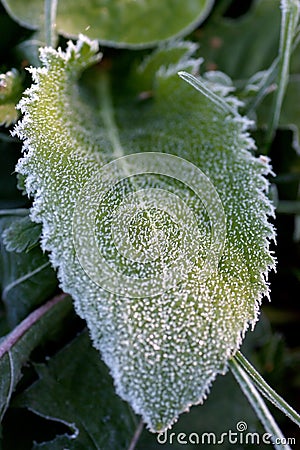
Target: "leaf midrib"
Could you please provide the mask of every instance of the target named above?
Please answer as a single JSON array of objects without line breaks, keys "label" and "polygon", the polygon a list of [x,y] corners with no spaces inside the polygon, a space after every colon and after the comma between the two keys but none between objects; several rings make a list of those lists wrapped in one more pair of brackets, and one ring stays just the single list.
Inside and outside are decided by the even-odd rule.
[{"label": "leaf midrib", "polygon": [[100,107],[99,112],[102,119],[103,123],[108,139],[112,146],[113,150],[112,156],[112,160],[125,156],[124,150],[120,141],[118,129],[115,119],[114,113],[114,109],[112,99],[111,90],[109,77],[107,73],[103,72],[97,85],[98,87],[98,93],[97,91]]},{"label": "leaf midrib", "polygon": [[8,292],[14,288],[18,285],[29,279],[43,270],[47,267],[50,266],[50,262],[48,260],[47,262],[41,265],[35,269],[16,279],[12,282],[5,286],[2,293],[2,298],[6,300]]}]

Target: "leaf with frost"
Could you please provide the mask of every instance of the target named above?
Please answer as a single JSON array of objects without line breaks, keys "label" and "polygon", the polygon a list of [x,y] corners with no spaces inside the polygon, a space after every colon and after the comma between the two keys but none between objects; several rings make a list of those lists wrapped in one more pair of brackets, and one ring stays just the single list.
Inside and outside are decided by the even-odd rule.
[{"label": "leaf with frost", "polygon": [[37,246],[40,238],[41,232],[40,224],[33,223],[28,216],[23,217],[19,217],[2,233],[3,242],[7,251],[20,253],[25,251],[26,252],[30,251],[33,247]]},{"label": "leaf with frost", "polygon": [[[42,247],[49,252],[53,266],[57,268],[62,288],[72,295],[77,313],[86,320],[95,346],[100,351],[114,378],[117,393],[130,403],[136,413],[141,414],[151,431],[160,431],[172,424],[181,412],[204,400],[217,374],[226,372],[228,359],[240,347],[245,331],[257,321],[262,297],[268,294],[267,272],[275,263],[269,249],[269,242],[274,236],[274,229],[267,219],[274,209],[265,195],[268,185],[265,175],[270,172],[268,159],[251,156],[254,143],[247,133],[249,122],[237,113],[237,101],[215,82],[205,81],[182,74],[193,87],[178,77],[177,70],[197,70],[200,62],[182,54],[178,62],[174,62],[174,46],[163,47],[165,66],[152,70],[159,58],[159,50],[154,55],[154,63],[149,59],[133,74],[118,80],[116,91],[109,89],[109,74],[100,66],[86,74],[90,81],[84,85],[82,71],[99,60],[96,43],[81,37],[76,45],[69,43],[66,53],[49,48],[41,50],[42,68],[31,69],[34,83],[19,104],[25,118],[16,126],[15,133],[24,140],[24,156],[17,166],[17,171],[25,176],[27,193],[35,198],[30,218],[43,224]],[[121,156],[143,152],[154,155],[170,154],[182,158],[191,171],[186,182],[163,174],[172,169],[162,162],[161,171],[120,178],[104,193],[94,218],[95,238],[102,259],[111,269],[111,274],[121,274],[135,282],[160,273],[177,258],[182,259],[181,244],[197,245],[197,252],[188,255],[186,271],[180,274],[180,280],[159,295],[134,296],[113,294],[93,281],[79,263],[78,248],[73,244],[72,223],[80,210],[84,231],[88,232],[89,210],[93,197],[102,194],[95,178],[105,164]],[[204,279],[200,275],[212,241],[217,211],[208,217],[206,208],[190,186],[198,171],[197,166],[207,176],[223,206],[226,217],[226,238],[218,266]],[[175,212],[184,216],[183,224],[157,204],[145,211],[142,207],[122,217],[122,207],[138,192],[152,195],[155,189],[162,196],[169,191],[168,206],[176,198],[182,201]],[[121,220],[121,232],[127,223],[129,240],[137,258],[126,257],[126,248],[114,236],[112,230],[118,216]],[[83,231],[79,239],[93,270],[92,248],[88,235]],[[183,203],[193,212],[199,229],[192,228],[194,218],[184,214]],[[187,53],[191,51],[191,44],[185,43]],[[146,89],[152,93],[148,96],[142,95]],[[120,167],[110,175],[114,178]],[[124,164],[125,171],[132,166]]]}]

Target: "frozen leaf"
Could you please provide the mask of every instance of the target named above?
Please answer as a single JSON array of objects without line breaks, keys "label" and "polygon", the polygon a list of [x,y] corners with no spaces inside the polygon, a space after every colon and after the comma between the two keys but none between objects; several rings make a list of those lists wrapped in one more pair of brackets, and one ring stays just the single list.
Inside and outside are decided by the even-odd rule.
[{"label": "frozen leaf", "polygon": [[[164,47],[165,64],[153,72],[150,58],[134,75],[118,80],[116,91],[110,92],[107,69],[98,66],[87,75],[89,86],[76,82],[83,70],[98,60],[96,43],[81,36],[76,45],[70,43],[65,53],[49,48],[41,50],[42,68],[31,69],[34,83],[19,104],[24,116],[14,132],[24,140],[24,156],[16,170],[25,177],[27,193],[35,198],[30,218],[43,224],[42,249],[49,251],[52,264],[57,267],[62,289],[72,295],[77,313],[87,321],[94,345],[100,351],[114,378],[117,393],[141,415],[151,430],[160,431],[171,425],[179,415],[193,404],[203,402],[216,375],[226,372],[228,360],[240,346],[246,329],[257,322],[262,297],[268,294],[267,272],[275,263],[268,246],[275,233],[267,219],[274,211],[265,193],[269,185],[264,175],[270,172],[268,160],[251,156],[254,143],[247,133],[248,121],[237,113],[238,102],[215,79],[207,81],[181,73],[190,85],[179,78],[176,71],[187,69],[197,72],[199,61],[183,56],[175,63]],[[173,56],[177,44],[167,47]],[[145,86],[150,86],[151,94],[145,95]],[[153,58],[160,60],[157,51]]]},{"label": "frozen leaf", "polygon": [[[142,435],[136,448],[138,450],[159,450],[160,448],[168,448],[166,443],[164,447],[162,445],[167,436],[167,443],[172,442],[169,448],[176,450],[182,450],[183,444],[178,443],[177,436],[181,433],[185,433],[186,436],[181,435],[181,441],[188,441],[183,447],[187,450],[194,450],[197,446],[197,434],[199,437],[199,448],[206,450],[212,450],[214,436],[205,434],[210,432],[215,434],[216,438],[221,438],[222,434],[230,430],[237,432],[237,426],[241,420],[247,424],[249,431],[262,433],[262,429],[260,425],[257,417],[246,398],[242,396],[238,385],[230,372],[223,377],[219,377],[214,383],[208,398],[202,406],[193,406],[188,414],[183,414],[172,428],[160,436],[158,444],[158,436],[151,434],[145,430]],[[253,351],[268,341],[272,335],[269,328],[271,326],[265,322],[266,318],[262,316],[253,333],[249,330],[243,343],[242,352],[251,355],[250,360],[253,358]],[[224,442],[218,444],[225,450],[232,450],[232,445],[225,437]],[[249,448],[246,444],[242,448]],[[175,432],[175,436],[170,434]],[[261,442],[260,446],[264,448]]]},{"label": "frozen leaf", "polygon": [[5,230],[2,235],[3,240],[6,250],[10,252],[13,251],[19,253],[25,251],[27,252],[37,245],[38,245],[41,233],[41,228],[39,224],[33,223],[30,219],[28,215],[24,217],[17,217],[13,223],[7,228]]},{"label": "frozen leaf", "polygon": [[[65,37],[77,37],[80,33],[84,33],[91,38],[97,39],[104,44],[115,47],[143,47],[152,46],[156,43],[172,38],[185,35],[194,29],[199,23],[205,19],[213,4],[213,0],[187,0],[183,3],[176,0],[148,0],[130,1],[110,0],[109,2],[101,0],[79,0],[75,1],[66,0],[58,2],[56,23],[57,31]],[[5,7],[9,14],[19,23],[30,28],[38,28],[43,27],[44,19],[44,0],[31,0],[25,4],[23,0],[2,0]]]}]

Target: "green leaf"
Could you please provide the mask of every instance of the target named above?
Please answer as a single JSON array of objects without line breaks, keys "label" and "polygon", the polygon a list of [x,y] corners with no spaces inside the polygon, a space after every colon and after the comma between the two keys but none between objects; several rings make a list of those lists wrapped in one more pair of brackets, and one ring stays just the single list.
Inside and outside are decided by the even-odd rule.
[{"label": "green leaf", "polygon": [[1,420],[11,400],[12,393],[21,377],[21,370],[34,348],[39,344],[60,325],[62,321],[72,309],[72,304],[69,297],[63,297],[54,299],[48,302],[48,304],[42,306],[39,311],[37,310],[20,324],[11,334],[3,338],[0,342],[0,371],[1,375],[0,382],[0,416]]},{"label": "green leaf", "polygon": [[59,437],[53,444],[46,444],[36,445],[35,448],[56,448],[57,441],[61,444],[61,439],[68,448],[101,449],[113,450],[118,449],[126,449],[131,441],[137,422],[129,407],[115,393],[107,368],[100,360],[96,350],[91,347],[88,335],[85,331],[46,363],[47,365],[36,363],[35,367],[40,379],[17,397],[14,406],[25,407],[46,418],[61,422],[70,427],[72,436]]},{"label": "green leaf", "polygon": [[[199,60],[183,57],[174,64],[174,45],[170,47],[171,65],[164,47],[166,66],[156,71],[150,84],[148,70],[153,73],[151,59],[127,79],[120,80],[112,95],[109,89],[109,76],[101,66],[90,72],[87,85],[75,83],[84,69],[98,60],[96,43],[81,37],[76,45],[70,43],[65,53],[47,47],[40,52],[44,67],[32,70],[34,83],[19,105],[25,117],[16,127],[15,133],[24,140],[24,156],[16,170],[26,177],[26,192],[36,198],[31,214],[32,220],[43,223],[42,248],[50,252],[53,265],[59,268],[58,275],[63,289],[73,296],[77,313],[87,321],[95,347],[99,349],[114,378],[118,395],[129,402],[152,430],[161,431],[174,422],[179,414],[195,403],[203,402],[216,375],[226,372],[228,359],[240,347],[245,331],[257,321],[260,303],[269,290],[266,275],[275,262],[269,251],[269,242],[274,236],[274,229],[267,219],[274,211],[265,194],[269,184],[264,176],[271,171],[267,159],[252,157],[254,143],[246,131],[250,122],[238,114],[236,101],[223,86],[180,72],[188,84],[178,77],[177,70],[198,70]],[[145,85],[139,78],[146,77],[152,91],[150,99],[142,95]]]},{"label": "green leaf", "polygon": [[[217,439],[221,439],[222,434],[230,431],[237,432],[237,424],[242,421],[247,424],[249,431],[256,432],[261,432],[257,419],[255,415],[247,403],[247,400],[241,395],[241,391],[230,372],[223,377],[216,380],[208,398],[202,406],[194,406],[188,414],[183,414],[172,428],[161,435],[152,436],[145,430],[135,450],[158,450],[161,448],[171,448],[175,450],[181,450],[184,444],[180,443],[180,433],[185,433],[185,437],[181,436],[182,440],[188,441],[183,447],[187,450],[195,450],[197,441],[195,435],[199,435],[199,448],[208,449],[213,448],[213,437],[209,438],[205,433],[213,433]],[[232,450],[232,444],[225,438],[220,446],[225,450]],[[161,445],[166,440],[165,446]],[[246,445],[242,448],[249,448]],[[261,448],[266,448],[261,444]],[[179,435],[179,443],[177,439]]]},{"label": "green leaf", "polygon": [[[163,2],[158,0],[150,0],[135,2],[125,2],[117,0],[106,1],[102,0],[79,0],[75,2],[68,0],[58,2],[56,22],[57,31],[65,37],[77,37],[81,32],[93,39],[97,39],[103,44],[115,47],[148,47],[165,40],[172,38],[186,35],[194,29],[199,23],[205,19],[213,4],[213,0],[187,0],[183,3],[176,0],[167,0]],[[7,11],[20,24],[34,29],[44,27],[44,0],[31,0],[26,4],[21,0],[1,0]]]},{"label": "green leaf", "polygon": [[201,55],[205,61],[203,67],[206,70],[218,70],[224,72],[235,80],[247,79],[258,72],[269,68],[273,61],[277,57],[280,32],[280,0],[256,0],[248,13],[237,19],[233,19],[213,15],[199,32],[199,42],[201,46]]},{"label": "green leaf", "polygon": [[[247,428],[247,432],[254,432],[263,434],[263,430],[256,415],[250,406],[245,396],[241,396],[241,391],[239,386],[234,379],[230,372],[223,377],[217,378],[212,387],[210,394],[204,404],[192,407],[188,414],[182,414],[176,424],[164,434],[160,436],[160,443],[158,443],[158,436],[150,434],[145,430],[142,435],[135,450],[157,450],[168,446],[162,447],[162,443],[167,434],[168,442],[172,441],[171,448],[175,450],[181,450],[183,444],[178,443],[177,438],[181,432],[186,434],[186,438],[180,440],[188,440],[188,444],[184,444],[184,449],[191,450],[195,449],[196,438],[195,433],[199,436],[199,442],[202,449],[211,449],[213,444],[213,438],[203,433],[214,433],[217,439],[221,439],[222,434],[229,431],[236,432],[240,422],[246,423]],[[270,325],[264,316],[262,316],[254,331],[248,331],[241,350],[254,357],[255,351],[272,338],[272,334],[270,329]],[[232,443],[225,437],[221,445],[226,450],[232,450]],[[250,438],[249,444],[243,443],[243,448],[251,448]],[[269,448],[265,446],[260,442],[260,448]],[[170,434],[175,433],[175,436]],[[191,444],[189,441],[191,437]]]},{"label": "green leaf", "polygon": [[17,181],[14,168],[21,155],[21,144],[19,140],[3,133],[1,133],[0,138],[0,210],[11,208],[19,208],[27,206],[29,203],[27,198],[25,198],[17,188]]},{"label": "green leaf", "polygon": [[[12,251],[7,251],[2,239],[0,239],[0,287],[2,295],[2,300],[6,308],[6,315],[9,326],[13,327],[38,305],[43,301],[53,294],[57,286],[56,274],[51,267],[47,256],[43,253],[39,247],[33,248],[26,253],[19,253]],[[8,230],[12,230],[15,228],[18,232],[21,219],[17,216],[13,216],[8,209],[0,219],[0,236]],[[15,244],[11,240],[11,245],[17,245],[26,244],[20,237],[15,236]],[[19,210],[21,214],[25,210]]]},{"label": "green leaf", "polygon": [[[71,438],[65,435],[63,435],[55,438],[54,440],[46,442],[38,443],[34,443],[32,449],[35,450],[59,450],[67,448],[67,449],[72,450],[83,450],[83,448],[81,444],[76,442],[78,441]],[[96,448],[98,447],[93,447]]]},{"label": "green leaf", "polygon": [[27,252],[37,245],[38,245],[40,239],[41,231],[41,225],[35,223],[30,220],[29,216],[17,218],[8,228],[6,228],[2,235],[3,240],[6,250],[10,252],[13,251],[19,253],[25,251]]},{"label": "green leaf", "polygon": [[[300,116],[300,109],[299,102],[295,101],[295,99],[299,98],[300,92],[300,74],[294,74],[290,76],[283,102],[281,113],[279,120],[279,127],[284,128],[291,129],[293,132],[293,144],[294,148],[298,153],[300,150],[299,142]],[[269,112],[272,105],[273,96],[271,95],[265,98],[263,102],[258,109],[257,114],[257,119],[258,125],[262,127],[266,126],[269,116]]]},{"label": "green leaf", "polygon": [[4,74],[0,74],[0,125],[8,126],[17,121],[19,116],[18,112],[15,107],[21,96],[23,89],[20,75],[17,70],[13,69]]}]

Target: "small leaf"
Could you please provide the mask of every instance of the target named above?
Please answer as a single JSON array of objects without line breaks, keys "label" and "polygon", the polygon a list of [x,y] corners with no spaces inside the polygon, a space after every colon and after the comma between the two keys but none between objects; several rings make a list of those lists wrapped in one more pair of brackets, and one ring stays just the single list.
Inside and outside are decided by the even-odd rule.
[{"label": "small leaf", "polygon": [[[115,393],[107,368],[100,360],[96,350],[91,347],[88,334],[84,332],[45,364],[34,365],[40,378],[23,393],[17,397],[14,406],[25,407],[38,414],[48,419],[59,421],[69,426],[72,431],[72,436],[59,437],[59,442],[63,441],[68,446],[74,448],[115,450],[116,449],[126,449],[130,442],[137,423],[127,404],[123,402]],[[53,445],[43,444],[34,448],[55,448],[55,440]]]},{"label": "small leaf", "polygon": [[0,74],[0,125],[8,126],[17,121],[19,115],[17,110],[15,107],[21,96],[23,90],[22,85],[21,78],[18,72],[14,69],[4,74]]},{"label": "small leaf", "polygon": [[[51,267],[47,256],[43,254],[40,248],[36,247],[26,253],[17,253],[13,251],[7,251],[1,238],[0,241],[0,287],[2,295],[2,300],[6,308],[6,315],[9,326],[13,327],[38,305],[52,295],[56,289],[57,285],[56,275]],[[11,230],[15,226],[19,227],[20,223],[20,217],[10,215],[8,210],[6,216],[0,217],[0,237],[7,229]],[[25,242],[15,236],[15,245],[25,244]]]},{"label": "small leaf", "polygon": [[[27,193],[36,197],[31,213],[32,220],[43,223],[42,246],[50,253],[64,291],[72,295],[77,313],[87,321],[95,347],[99,349],[114,378],[118,395],[129,402],[152,430],[161,431],[173,423],[181,412],[204,400],[217,374],[226,372],[228,359],[240,347],[245,331],[257,321],[260,304],[264,295],[268,295],[267,272],[275,264],[268,243],[274,236],[274,229],[267,219],[274,211],[265,193],[269,186],[265,176],[270,170],[267,158],[254,158],[251,153],[254,143],[246,131],[250,121],[237,114],[238,101],[214,79],[209,81],[180,73],[192,86],[178,78],[177,70],[198,70],[199,60],[183,56],[177,61],[153,71],[150,59],[136,74],[118,80],[117,90],[110,93],[109,75],[97,67],[87,75],[89,86],[75,84],[83,70],[98,59],[96,43],[82,37],[75,45],[70,43],[65,53],[48,48],[41,50],[42,68],[31,69],[35,82],[19,105],[25,117],[14,132],[24,140],[24,156],[16,170],[24,176]],[[146,85],[151,86],[152,96],[147,99],[140,95]],[[178,44],[169,45],[171,55]],[[147,80],[143,83],[143,69]],[[156,51],[154,58],[160,60]]]},{"label": "small leaf", "polygon": [[[176,0],[153,0],[124,2],[117,0],[106,2],[102,0],[79,0],[75,2],[68,0],[58,2],[56,22],[57,31],[65,37],[77,37],[81,32],[93,39],[97,39],[103,44],[115,47],[147,47],[152,46],[159,42],[172,38],[186,35],[194,29],[199,23],[205,19],[213,4],[213,0],[187,0],[183,3]],[[31,0],[25,4],[22,0],[5,0],[3,3],[8,13],[20,24],[34,29],[44,27],[44,0]]]},{"label": "small leaf", "polygon": [[25,251],[27,252],[37,245],[38,245],[40,238],[41,232],[41,228],[40,224],[36,224],[30,220],[29,216],[17,218],[8,228],[6,228],[2,235],[3,242],[7,251],[11,252],[12,251],[19,253]]}]

